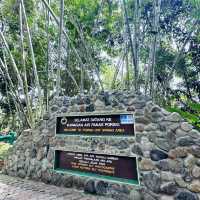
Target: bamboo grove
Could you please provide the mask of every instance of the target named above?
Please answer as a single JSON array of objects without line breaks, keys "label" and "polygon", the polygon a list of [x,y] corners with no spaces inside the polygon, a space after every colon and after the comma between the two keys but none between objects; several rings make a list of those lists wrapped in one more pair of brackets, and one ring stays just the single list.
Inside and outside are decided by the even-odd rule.
[{"label": "bamboo grove", "polygon": [[[175,100],[180,102],[190,113],[197,112],[188,105],[199,103],[200,97],[200,19],[199,13],[200,7],[199,0],[122,0],[1,0],[0,5],[0,89],[1,107],[3,119],[14,121],[18,119],[19,127],[26,127],[33,128],[40,120],[44,114],[49,112],[49,101],[55,96],[65,95],[72,96],[78,94],[110,90],[130,90],[137,93],[141,92],[152,97],[154,101],[165,106],[172,106]],[[178,87],[174,88],[173,83],[176,78],[181,79]]]}]

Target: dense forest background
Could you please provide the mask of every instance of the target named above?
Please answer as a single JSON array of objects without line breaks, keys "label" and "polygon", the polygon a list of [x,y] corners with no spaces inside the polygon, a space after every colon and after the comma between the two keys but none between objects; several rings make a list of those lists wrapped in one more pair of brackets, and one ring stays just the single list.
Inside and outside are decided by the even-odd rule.
[{"label": "dense forest background", "polygon": [[71,96],[79,94],[110,90],[130,90],[136,93],[141,92],[152,97],[155,102],[169,110],[178,112],[197,128],[200,128],[200,9],[200,0],[66,0],[0,0],[0,101],[1,113],[0,122],[1,128],[9,127],[16,128],[34,127],[44,114],[48,112],[49,102],[53,97],[62,95]]}]

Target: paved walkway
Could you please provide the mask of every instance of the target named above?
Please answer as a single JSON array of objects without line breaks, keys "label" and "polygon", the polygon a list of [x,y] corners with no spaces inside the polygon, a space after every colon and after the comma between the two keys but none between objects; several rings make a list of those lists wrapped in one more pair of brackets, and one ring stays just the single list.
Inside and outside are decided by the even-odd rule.
[{"label": "paved walkway", "polygon": [[84,194],[84,192],[73,189],[58,187],[50,185],[47,185],[43,183],[26,180],[18,178],[11,177],[0,174],[0,200],[107,200],[110,198],[94,196]]}]

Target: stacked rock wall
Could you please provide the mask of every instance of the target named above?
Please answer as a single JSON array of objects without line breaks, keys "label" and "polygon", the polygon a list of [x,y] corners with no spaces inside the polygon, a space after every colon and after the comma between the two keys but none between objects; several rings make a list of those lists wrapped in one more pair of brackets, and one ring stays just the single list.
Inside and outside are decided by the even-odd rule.
[{"label": "stacked rock wall", "polygon": [[[34,130],[24,131],[15,144],[5,164],[4,173],[13,176],[26,177],[31,179],[43,181],[46,183],[67,187],[75,187],[94,194],[105,195],[120,200],[200,200],[200,133],[189,124],[183,120],[179,114],[175,113],[170,113],[156,105],[148,98],[140,94],[136,95],[130,92],[107,92],[105,93],[86,95],[81,97],[77,96],[72,98],[66,97],[55,98],[51,103],[51,112],[50,116],[45,116],[45,120],[41,122],[40,126]],[[139,171],[141,186],[133,186],[108,182],[82,177],[53,172],[54,154],[55,149],[74,151],[79,151],[118,155],[129,156],[138,155]],[[63,138],[55,136],[55,123],[56,115],[78,112],[114,112],[116,111],[120,112],[129,111],[133,111],[135,118],[135,123],[136,137],[109,137],[105,136],[99,137],[93,137],[67,136]]]}]

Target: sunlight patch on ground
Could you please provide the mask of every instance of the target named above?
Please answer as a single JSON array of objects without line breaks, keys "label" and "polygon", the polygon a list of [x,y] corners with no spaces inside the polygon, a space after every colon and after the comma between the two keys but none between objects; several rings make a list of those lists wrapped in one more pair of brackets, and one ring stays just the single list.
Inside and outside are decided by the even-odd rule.
[{"label": "sunlight patch on ground", "polygon": [[5,158],[6,155],[10,147],[11,147],[13,146],[7,143],[1,142],[0,143],[0,160]]}]

